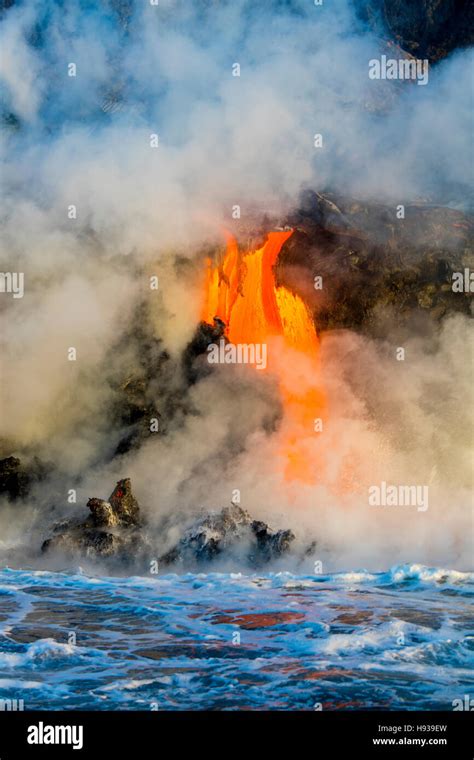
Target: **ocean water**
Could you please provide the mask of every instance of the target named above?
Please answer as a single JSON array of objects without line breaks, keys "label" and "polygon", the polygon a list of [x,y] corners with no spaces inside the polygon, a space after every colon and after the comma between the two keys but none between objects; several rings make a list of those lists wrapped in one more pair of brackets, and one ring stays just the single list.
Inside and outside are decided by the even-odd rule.
[{"label": "ocean water", "polygon": [[355,572],[302,577],[286,573],[246,575],[220,574],[194,574],[120,578],[88,576],[80,572],[60,573],[4,569],[0,574],[0,699],[23,699],[25,709],[169,710],[190,709],[258,710],[425,709],[452,709],[452,701],[474,693],[474,615],[473,610],[474,574],[406,565],[381,573]]}]

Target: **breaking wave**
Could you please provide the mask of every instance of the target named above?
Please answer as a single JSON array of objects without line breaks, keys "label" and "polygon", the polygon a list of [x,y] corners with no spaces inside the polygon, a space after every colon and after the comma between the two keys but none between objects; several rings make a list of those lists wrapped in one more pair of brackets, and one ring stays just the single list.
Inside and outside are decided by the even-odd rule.
[{"label": "breaking wave", "polygon": [[407,564],[380,573],[356,572],[321,575],[215,573],[122,578],[89,576],[81,572],[57,573],[6,569],[0,573],[0,698],[25,699],[25,709],[308,709],[442,709],[447,709],[473,687],[474,646],[472,604],[474,574]]}]

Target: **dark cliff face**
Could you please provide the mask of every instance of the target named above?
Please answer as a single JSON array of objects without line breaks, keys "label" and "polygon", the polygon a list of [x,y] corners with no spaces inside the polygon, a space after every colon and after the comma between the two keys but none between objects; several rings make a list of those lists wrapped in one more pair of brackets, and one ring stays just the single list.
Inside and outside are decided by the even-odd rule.
[{"label": "dark cliff face", "polygon": [[426,58],[433,62],[442,59],[455,49],[469,46],[474,43],[474,4],[469,0],[354,0],[360,16],[378,34],[399,44],[402,48],[418,58]]},{"label": "dark cliff face", "polygon": [[[471,217],[453,209],[414,204],[405,206],[403,218],[397,218],[397,207],[312,192],[307,192],[299,209],[285,221],[295,230],[282,249],[277,268],[277,281],[291,288],[304,299],[312,311],[319,331],[345,328],[376,335],[385,314],[389,313],[394,325],[402,326],[415,319],[428,320],[434,324],[452,313],[471,314],[472,293],[468,290],[457,292],[453,287],[453,275],[474,269],[473,244],[474,222]],[[322,277],[319,289],[315,286],[314,277]]]}]

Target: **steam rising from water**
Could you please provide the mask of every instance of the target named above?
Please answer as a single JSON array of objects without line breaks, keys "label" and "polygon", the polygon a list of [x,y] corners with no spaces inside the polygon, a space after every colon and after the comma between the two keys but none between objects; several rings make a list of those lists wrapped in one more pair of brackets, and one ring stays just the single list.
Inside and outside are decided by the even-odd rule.
[{"label": "steam rising from water", "polygon": [[[308,456],[319,466],[317,488],[284,485],[278,457],[278,401],[273,379],[256,377],[249,368],[221,368],[189,391],[196,412],[181,427],[170,424],[167,438],[153,438],[139,451],[105,466],[111,435],[103,420],[111,380],[120,378],[139,358],[133,353],[112,350],[131,319],[137,299],[146,298],[154,314],[156,333],[176,358],[191,336],[201,307],[199,278],[183,278],[173,264],[174,254],[193,256],[198,248],[217,241],[235,203],[241,206],[243,218],[263,210],[282,215],[295,204],[301,187],[345,189],[359,198],[382,197],[401,204],[422,196],[462,206],[469,177],[469,104],[466,98],[472,51],[457,52],[431,70],[427,87],[368,80],[367,62],[379,53],[379,42],[356,21],[351,3],[328,5],[232,2],[208,3],[110,3],[102,4],[19,3],[3,14],[0,82],[10,126],[5,132],[2,149],[4,189],[2,271],[25,271],[24,299],[2,303],[5,326],[2,341],[2,413],[5,456],[28,445],[42,458],[54,461],[56,474],[30,506],[42,511],[78,473],[84,478],[78,495],[81,508],[90,495],[107,496],[116,478],[128,475],[152,522],[173,511],[223,506],[237,487],[248,510],[321,539],[324,554],[335,567],[365,564],[378,567],[406,559],[466,567],[469,555],[469,380],[469,335],[466,321],[458,316],[445,323],[440,337],[413,337],[406,345],[407,361],[396,363],[389,334],[386,348],[348,333],[323,337],[322,364],[330,411],[323,435],[305,432]],[[367,486],[381,481],[430,484],[430,509],[424,513],[367,507]],[[22,534],[26,525],[5,510],[4,536],[9,541]],[[160,274],[160,291],[155,303],[147,285],[150,271]],[[70,364],[65,355],[69,346],[77,347],[79,361]],[[314,149],[314,133],[323,134],[324,149]],[[304,375],[295,355],[282,356]],[[150,134],[159,135],[159,148],[150,148]],[[77,77],[66,76],[70,62],[76,63]],[[67,218],[70,204],[77,207],[77,220]],[[241,77],[231,76],[234,62],[240,62]]]}]

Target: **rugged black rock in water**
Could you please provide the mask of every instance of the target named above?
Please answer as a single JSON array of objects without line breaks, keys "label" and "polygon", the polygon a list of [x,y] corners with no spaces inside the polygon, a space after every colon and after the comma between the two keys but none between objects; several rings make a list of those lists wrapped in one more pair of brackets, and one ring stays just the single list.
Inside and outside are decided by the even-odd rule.
[{"label": "rugged black rock in water", "polygon": [[[157,554],[141,527],[139,505],[132,492],[130,478],[119,480],[108,501],[96,497],[90,498],[87,504],[90,510],[90,516],[84,521],[74,520],[58,522],[53,528],[53,535],[43,542],[42,552],[54,552],[70,558],[113,559],[122,564],[134,564],[143,571]],[[175,546],[160,558],[160,563],[169,566],[175,565],[191,567],[217,559],[235,557],[254,566],[260,566],[288,551],[295,536],[290,530],[273,531],[265,522],[253,520],[247,512],[233,504],[218,513],[204,516],[185,529],[182,537]]]},{"label": "rugged black rock in water", "polygon": [[248,564],[258,566],[278,557],[288,551],[295,537],[291,530],[272,531],[266,523],[253,520],[247,512],[237,505],[233,504],[223,509],[220,513],[207,515],[193,524],[173,548],[159,559],[164,564],[175,564],[191,567],[197,563],[208,562],[219,557],[235,557],[246,560]]},{"label": "rugged black rock in water", "polygon": [[91,514],[85,521],[64,521],[56,524],[53,529],[53,535],[42,544],[42,552],[56,551],[68,556],[85,556],[91,559],[113,557],[125,562],[143,554],[150,547],[140,530],[139,513],[139,505],[132,493],[130,478],[124,478],[118,482],[108,501],[98,498],[90,498],[87,504]]}]

